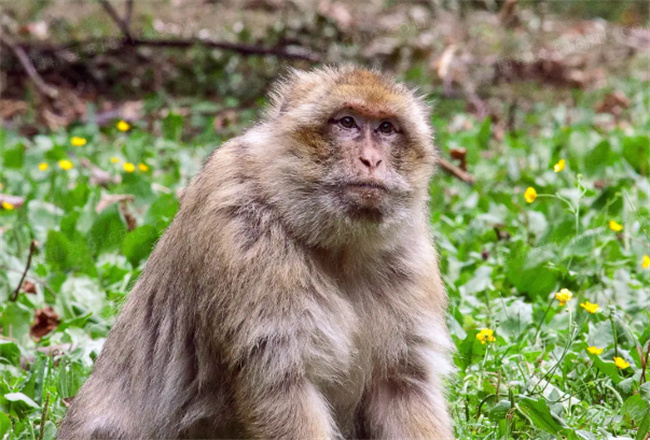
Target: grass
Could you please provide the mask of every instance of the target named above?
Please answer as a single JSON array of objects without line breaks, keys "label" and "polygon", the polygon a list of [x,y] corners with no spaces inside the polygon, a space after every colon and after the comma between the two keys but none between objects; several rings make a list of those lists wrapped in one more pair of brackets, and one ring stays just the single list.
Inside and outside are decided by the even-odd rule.
[{"label": "grass", "polygon": [[[432,119],[442,151],[459,146],[467,148],[468,169],[478,180],[472,187],[439,173],[431,184],[431,220],[450,297],[448,324],[457,348],[455,359],[459,374],[450,384],[450,405],[459,439],[646,439],[650,430],[650,374],[647,367],[650,345],[650,268],[644,268],[644,255],[650,254],[650,90],[631,78],[616,85],[632,102],[619,118],[626,123],[610,124],[611,115],[600,115],[591,110],[605,92],[577,93],[575,107],[539,105],[526,113],[516,113],[516,128],[499,141],[491,120],[479,121],[457,111]],[[148,131],[137,123],[122,133],[116,126],[76,125],[64,131],[27,138],[0,128],[2,193],[25,197],[23,204],[4,205],[0,212],[0,368],[0,439],[53,439],[69,400],[87,377],[121,304],[142,269],[151,248],[179,208],[176,193],[199,168],[202,160],[224,139],[212,134],[210,118],[186,118],[171,112]],[[26,279],[34,285],[34,293],[19,292],[16,301],[10,300],[24,270],[32,238],[37,243]],[[47,333],[39,339],[29,334],[37,314]],[[101,187],[89,162],[109,174],[110,182]],[[132,195],[128,199],[96,208],[109,195]],[[554,293],[567,288],[573,296],[562,306]],[[538,194],[530,204],[523,196],[529,186]],[[594,314],[580,306],[588,301],[599,306]],[[56,314],[49,322],[42,310],[51,306]],[[86,138],[84,146],[72,146],[72,137]],[[564,159],[566,168],[556,173],[553,166]],[[615,232],[609,225],[612,220],[623,228]],[[182,136],[192,124],[195,136]]]}]

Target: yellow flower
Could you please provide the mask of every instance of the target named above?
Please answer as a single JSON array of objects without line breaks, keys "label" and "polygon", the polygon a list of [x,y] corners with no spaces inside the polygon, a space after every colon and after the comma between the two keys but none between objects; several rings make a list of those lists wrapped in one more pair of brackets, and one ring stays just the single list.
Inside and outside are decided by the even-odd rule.
[{"label": "yellow flower", "polygon": [[553,167],[555,173],[561,172],[565,167],[566,163],[564,159],[560,159],[554,166],[554,169]]},{"label": "yellow flower", "polygon": [[40,164],[39,162],[38,169],[41,171],[46,171],[49,167],[48,163],[42,162]]},{"label": "yellow flower", "polygon": [[67,171],[73,168],[73,165],[71,161],[67,159],[57,161],[60,168]]},{"label": "yellow flower", "polygon": [[558,305],[563,306],[572,298],[572,294],[568,289],[564,288],[555,294],[555,298],[559,300],[560,304]]},{"label": "yellow flower", "polygon": [[72,145],[77,147],[84,146],[87,142],[86,138],[74,136],[76,137],[72,137],[71,142]]},{"label": "yellow flower", "polygon": [[145,172],[149,170],[149,168],[146,164],[140,163],[138,166],[138,167],[141,171]]},{"label": "yellow flower", "polygon": [[599,305],[594,303],[590,303],[589,301],[585,301],[585,303],[580,303],[580,306],[590,313],[593,314],[600,310]]},{"label": "yellow flower", "polygon": [[479,331],[481,332],[476,334],[476,338],[481,341],[482,344],[485,344],[487,342],[493,342],[497,339],[493,336],[494,332],[492,329],[484,328]]},{"label": "yellow flower", "polygon": [[134,164],[129,162],[125,162],[123,166],[125,172],[131,173],[135,170],[135,166]]},{"label": "yellow flower", "polygon": [[589,346],[587,349],[588,352],[595,355],[600,355],[603,351],[604,349],[593,346]]},{"label": "yellow flower", "polygon": [[1,205],[3,209],[8,210],[12,210],[16,207],[13,204],[5,201],[2,201]]},{"label": "yellow flower", "polygon": [[617,222],[613,220],[611,220],[610,219],[609,224],[610,229],[616,232],[619,232],[623,230],[623,225],[622,225]]},{"label": "yellow flower", "polygon": [[115,157],[111,157],[110,159],[111,163],[117,163],[121,160],[119,158]]},{"label": "yellow flower", "polygon": [[524,197],[527,203],[533,203],[537,197],[537,194],[536,190],[532,187],[528,187],[524,193]]},{"label": "yellow flower", "polygon": [[643,255],[641,264],[642,268],[646,269],[650,268],[650,256],[648,255]]},{"label": "yellow flower", "polygon": [[616,357],[613,358],[616,366],[617,367],[621,369],[625,369],[629,367],[631,365],[623,359],[624,358],[614,356]]},{"label": "yellow flower", "polygon": [[125,132],[129,130],[130,129],[130,125],[125,121],[124,120],[120,120],[117,124],[117,129],[123,132]]}]

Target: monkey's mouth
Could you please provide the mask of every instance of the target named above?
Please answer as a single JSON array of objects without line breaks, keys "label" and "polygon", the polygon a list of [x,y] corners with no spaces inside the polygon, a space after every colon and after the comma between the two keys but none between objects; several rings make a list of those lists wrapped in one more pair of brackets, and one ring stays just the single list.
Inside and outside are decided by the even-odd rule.
[{"label": "monkey's mouth", "polygon": [[376,222],[381,220],[381,212],[384,211],[389,191],[387,187],[381,183],[369,181],[354,181],[346,183],[343,187],[343,198],[348,208],[348,213],[356,218],[362,218]]},{"label": "monkey's mouth", "polygon": [[347,184],[347,188],[357,188],[363,190],[378,190],[382,192],[387,192],[388,188],[384,185],[380,183],[376,182],[352,182]]}]

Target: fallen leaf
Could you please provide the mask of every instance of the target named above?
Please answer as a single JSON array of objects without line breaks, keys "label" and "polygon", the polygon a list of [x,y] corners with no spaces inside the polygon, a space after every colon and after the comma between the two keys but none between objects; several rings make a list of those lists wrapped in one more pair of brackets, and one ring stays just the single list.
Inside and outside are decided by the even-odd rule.
[{"label": "fallen leaf", "polygon": [[120,200],[119,205],[120,211],[124,217],[127,225],[127,231],[131,231],[137,227],[137,221],[135,217],[129,210],[127,204],[127,200]]},{"label": "fallen leaf", "polygon": [[22,291],[26,293],[35,294],[36,294],[36,287],[34,283],[28,280],[25,280],[22,286]]},{"label": "fallen leaf", "polygon": [[134,201],[134,196],[131,194],[104,194],[96,205],[95,210],[98,214],[112,204],[117,203],[129,201],[130,202]]},{"label": "fallen leaf", "polygon": [[467,154],[467,149],[458,147],[459,148],[451,148],[450,151],[450,156],[454,159],[460,161],[459,166],[462,170],[467,171],[467,162],[466,158]]},{"label": "fallen leaf", "polygon": [[33,324],[30,328],[30,333],[33,338],[37,339],[41,338],[56,328],[60,322],[59,316],[56,313],[53,308],[48,306],[42,309],[37,309],[35,312],[35,320]]},{"label": "fallen leaf", "polygon": [[86,158],[81,158],[80,162],[83,167],[90,169],[91,174],[90,179],[90,183],[93,185],[97,185],[106,187],[107,185],[113,183],[118,185],[121,181],[121,176],[119,175],[113,176],[108,172],[100,168],[93,164]]},{"label": "fallen leaf", "polygon": [[622,113],[623,109],[630,107],[630,101],[624,93],[620,91],[614,91],[607,94],[595,107],[595,111],[599,113],[609,113],[615,116],[619,116]]},{"label": "fallen leaf", "polygon": [[0,102],[0,119],[7,120],[13,118],[13,116],[22,114],[26,112],[29,108],[26,102],[21,100],[3,99]]}]

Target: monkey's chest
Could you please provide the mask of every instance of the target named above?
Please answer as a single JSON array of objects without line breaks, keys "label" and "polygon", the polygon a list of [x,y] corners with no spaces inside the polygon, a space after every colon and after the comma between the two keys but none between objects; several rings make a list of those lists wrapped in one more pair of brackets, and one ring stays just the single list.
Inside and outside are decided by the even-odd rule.
[{"label": "monkey's chest", "polygon": [[[314,347],[319,355],[313,357],[311,363],[312,379],[323,394],[332,410],[332,414],[344,436],[352,436],[358,410],[366,389],[372,379],[373,373],[385,368],[386,356],[396,350],[402,337],[397,324],[386,316],[377,322],[376,316],[371,317],[356,313],[344,316],[332,316],[333,327],[329,328],[330,332],[322,330]],[[329,338],[324,335],[328,333],[337,337]]]},{"label": "monkey's chest", "polygon": [[359,333],[352,335],[352,341],[349,351],[341,358],[334,360],[333,364],[322,366],[324,372],[329,370],[329,374],[320,376],[315,382],[326,399],[332,411],[332,415],[343,435],[349,438],[353,433],[356,414],[372,372],[371,350],[361,344]]}]

